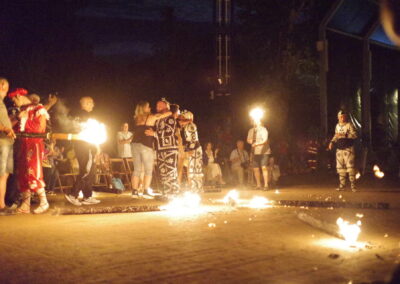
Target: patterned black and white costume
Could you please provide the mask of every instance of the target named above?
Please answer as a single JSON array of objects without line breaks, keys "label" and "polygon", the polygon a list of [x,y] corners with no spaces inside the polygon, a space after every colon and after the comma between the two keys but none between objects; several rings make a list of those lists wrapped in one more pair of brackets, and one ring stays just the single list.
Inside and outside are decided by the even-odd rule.
[{"label": "patterned black and white costume", "polygon": [[177,169],[178,153],[178,146],[177,139],[175,135],[175,132],[177,125],[176,119],[172,116],[157,120],[155,124],[156,133],[155,137],[156,139],[157,161],[157,165],[161,182],[162,184],[164,194],[167,194],[179,192],[178,175]]},{"label": "patterned black and white costume", "polygon": [[191,190],[197,192],[201,192],[203,188],[203,165],[202,156],[203,154],[201,146],[199,142],[198,136],[197,127],[192,121],[183,127],[183,143],[186,153],[188,153],[188,177],[190,182],[190,186]]},{"label": "patterned black and white costume", "polygon": [[[355,167],[355,157],[354,142],[357,137],[356,131],[352,123],[348,122],[343,123],[337,123],[335,130],[335,135],[331,142],[335,144],[336,148],[336,165],[340,183],[339,188],[342,189],[346,184],[346,175],[348,172],[352,190],[355,189],[355,176],[356,172]],[[344,137],[339,138],[339,135]]]}]

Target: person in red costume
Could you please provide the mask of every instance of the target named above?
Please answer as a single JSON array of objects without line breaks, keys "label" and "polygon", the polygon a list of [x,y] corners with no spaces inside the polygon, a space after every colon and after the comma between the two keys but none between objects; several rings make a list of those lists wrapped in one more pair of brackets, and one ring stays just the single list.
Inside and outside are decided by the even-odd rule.
[{"label": "person in red costume", "polygon": [[30,213],[30,206],[31,194],[36,192],[40,200],[39,206],[33,211],[36,215],[48,210],[49,206],[44,188],[45,184],[43,178],[42,162],[44,153],[44,146],[42,138],[38,138],[24,137],[23,134],[38,133],[44,133],[46,129],[46,125],[49,115],[45,107],[40,103],[40,97],[34,94],[27,96],[28,92],[24,89],[17,89],[7,94],[14,103],[21,110],[18,116],[18,121],[16,126],[16,130],[20,135],[19,149],[16,163],[18,186],[22,194],[22,202],[20,206],[17,210],[18,213]]}]

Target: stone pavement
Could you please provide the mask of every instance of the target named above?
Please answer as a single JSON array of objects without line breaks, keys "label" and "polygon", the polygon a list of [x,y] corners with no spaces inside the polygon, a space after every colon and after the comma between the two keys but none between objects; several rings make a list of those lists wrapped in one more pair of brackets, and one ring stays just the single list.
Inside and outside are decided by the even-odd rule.
[{"label": "stone pavement", "polygon": [[[326,184],[321,185],[305,185],[299,186],[287,186],[276,192],[240,191],[241,198],[248,199],[256,195],[266,197],[271,200],[323,200],[330,198],[339,201],[389,202],[391,206],[389,210],[338,208],[285,207],[281,206],[266,209],[234,208],[218,203],[227,192],[203,194],[204,211],[175,215],[168,212],[121,213],[88,215],[58,215],[46,214],[38,216],[30,215],[0,216],[0,283],[325,283],[371,283],[375,281],[387,281],[400,258],[399,194],[395,188],[368,188],[356,193],[332,191],[332,185]],[[333,223],[340,216],[351,221],[357,220],[356,214],[363,214],[359,248],[351,247],[346,243],[300,221],[295,214],[299,212],[304,212]],[[127,193],[120,195],[99,192],[98,197],[103,202],[97,206],[128,206],[144,204],[159,205],[158,201],[133,201]],[[52,207],[70,207],[61,196],[51,197]]]}]

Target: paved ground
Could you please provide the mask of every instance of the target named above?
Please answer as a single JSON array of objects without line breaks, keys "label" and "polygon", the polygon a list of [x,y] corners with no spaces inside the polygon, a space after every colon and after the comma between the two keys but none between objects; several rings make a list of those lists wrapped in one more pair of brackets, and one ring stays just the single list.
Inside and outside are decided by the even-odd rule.
[{"label": "paved ground", "polygon": [[[399,193],[395,188],[379,186],[364,186],[362,191],[354,194],[333,192],[328,182],[316,187],[312,182],[298,186],[287,186],[276,192],[241,191],[241,198],[248,199],[255,195],[262,195],[272,200],[324,200],[328,198],[339,201],[390,202],[391,210],[359,209],[342,209],[283,207],[276,207],[259,210],[246,208],[234,208],[217,203],[227,192],[203,194],[203,211],[195,214],[175,215],[164,211],[156,212],[116,214],[82,215],[0,216],[0,283],[351,283],[371,283],[375,281],[387,281],[400,257],[400,208]],[[337,217],[341,216],[352,221],[357,220],[356,213],[364,214],[359,248],[354,248],[339,240],[300,221],[296,214],[303,211],[319,219],[334,223]],[[157,202],[132,201],[128,194],[118,195],[102,193],[98,197],[103,201],[98,207],[121,205],[158,204]],[[67,207],[61,196],[51,197],[53,207]]]}]

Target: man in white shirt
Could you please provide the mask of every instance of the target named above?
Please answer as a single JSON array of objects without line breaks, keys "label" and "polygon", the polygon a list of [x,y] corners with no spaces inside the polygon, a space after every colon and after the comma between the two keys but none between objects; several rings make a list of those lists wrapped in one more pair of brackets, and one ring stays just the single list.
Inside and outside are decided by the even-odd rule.
[{"label": "man in white shirt", "polygon": [[121,158],[130,158],[132,157],[131,148],[131,144],[133,136],[132,132],[129,131],[129,127],[128,123],[124,123],[122,126],[122,131],[117,132],[118,146],[118,156]]},{"label": "man in white shirt", "polygon": [[244,150],[244,143],[242,140],[238,140],[236,144],[237,147],[231,152],[230,157],[231,165],[231,169],[234,175],[240,186],[243,186],[244,182],[244,175],[249,165],[249,156],[246,150]]},{"label": "man in white shirt", "polygon": [[264,190],[268,190],[269,184],[268,162],[271,151],[268,141],[268,132],[266,128],[262,126],[260,121],[256,121],[254,127],[250,129],[248,133],[247,142],[251,145],[252,149],[251,151],[252,163],[251,165],[253,168],[255,179],[256,179],[257,189],[262,189],[261,181],[261,177],[259,169],[261,168],[263,176],[264,182]]}]

